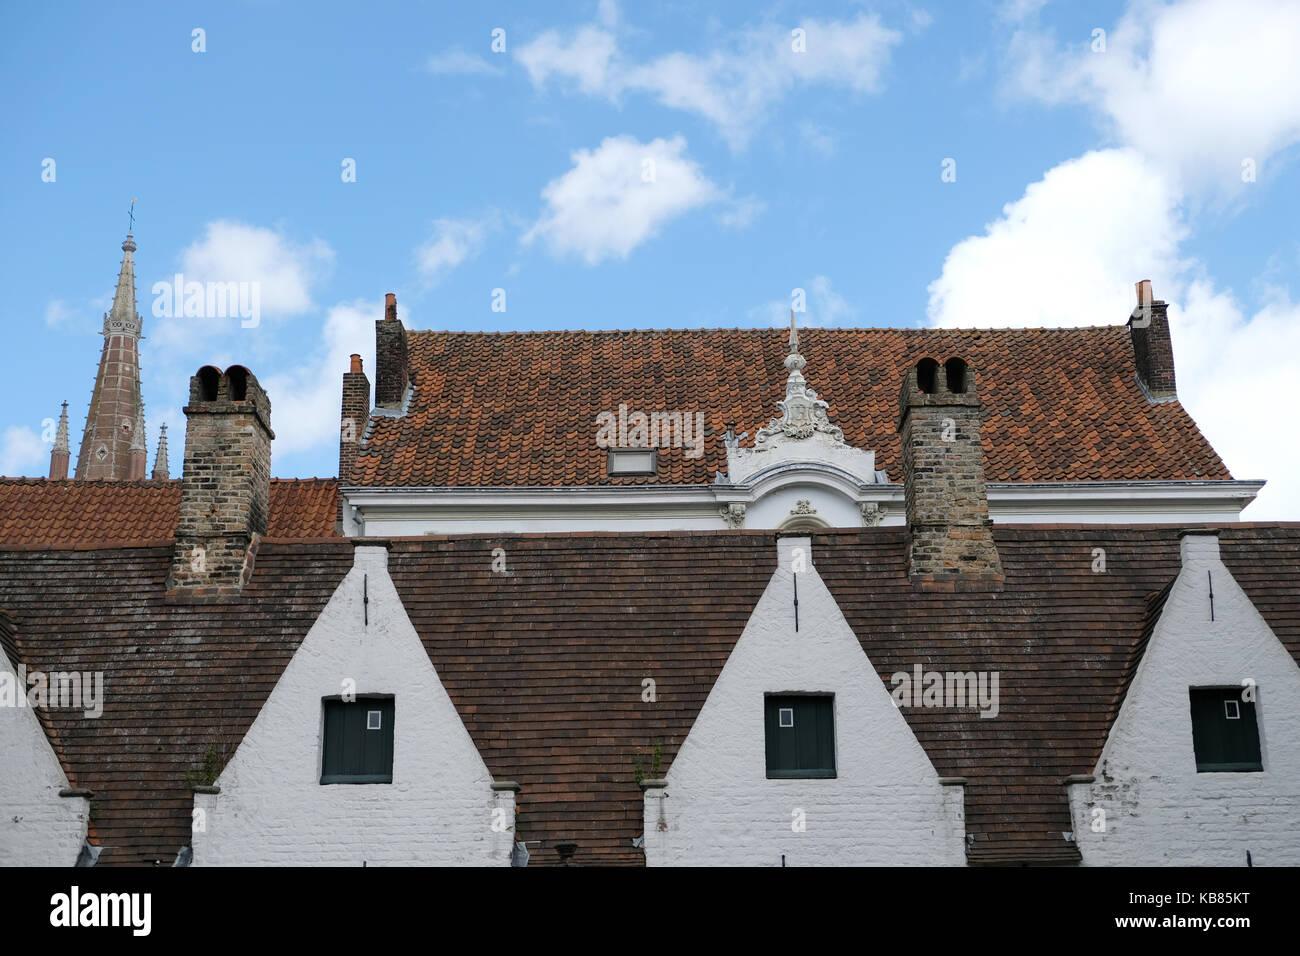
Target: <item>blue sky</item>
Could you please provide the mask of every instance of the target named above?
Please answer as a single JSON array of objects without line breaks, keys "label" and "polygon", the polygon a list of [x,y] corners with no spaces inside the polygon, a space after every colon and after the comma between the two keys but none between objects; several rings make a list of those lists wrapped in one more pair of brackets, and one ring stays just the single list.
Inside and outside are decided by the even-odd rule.
[{"label": "blue sky", "polygon": [[[159,422],[171,424],[171,473],[179,474],[186,380],[200,364],[247,363],[272,394],[277,476],[334,474],[339,379],[353,350],[373,373],[373,322],[391,290],[409,327],[467,330],[768,326],[783,320],[796,287],[806,290],[808,323],[863,326],[1112,324],[1124,321],[1141,277],[1171,304],[1181,397],[1238,477],[1270,479],[1270,488],[1246,517],[1300,517],[1300,460],[1282,410],[1300,373],[1300,239],[1295,157],[1300,136],[1300,7],[1268,0],[1071,4],[1014,0],[1008,3],[876,3],[672,4],[376,4],[244,2],[25,5],[5,8],[0,74],[7,96],[0,199],[9,236],[0,302],[13,364],[5,376],[0,473],[43,474],[49,463],[43,424],[68,399],[76,454],[132,197],[138,197],[135,239],[151,458]],[[259,282],[260,320],[154,316],[152,286],[179,271],[188,279]],[[355,182],[342,181],[346,159],[355,160]]]}]

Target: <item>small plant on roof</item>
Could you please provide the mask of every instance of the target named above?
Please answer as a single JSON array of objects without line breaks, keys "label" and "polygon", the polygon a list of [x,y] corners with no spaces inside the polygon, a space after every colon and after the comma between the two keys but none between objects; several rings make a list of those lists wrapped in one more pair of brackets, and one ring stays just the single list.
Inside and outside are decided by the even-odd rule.
[{"label": "small plant on roof", "polygon": [[[649,779],[657,779],[661,777],[662,771],[662,745],[658,741],[651,746]],[[647,774],[642,764],[640,753],[634,762],[634,778],[639,786],[647,778]]]},{"label": "small plant on roof", "polygon": [[221,755],[217,744],[213,743],[209,745],[204,753],[201,764],[197,767],[186,771],[184,775],[184,782],[186,787],[192,789],[196,787],[212,787],[220,773],[220,759]]}]

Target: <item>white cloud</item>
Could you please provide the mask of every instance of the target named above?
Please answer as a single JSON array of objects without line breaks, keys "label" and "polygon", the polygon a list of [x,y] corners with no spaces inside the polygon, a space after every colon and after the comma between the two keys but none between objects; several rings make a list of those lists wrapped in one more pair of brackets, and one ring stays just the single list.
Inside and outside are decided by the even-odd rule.
[{"label": "white cloud", "polygon": [[495,225],[495,217],[490,215],[480,219],[463,219],[441,218],[434,222],[430,239],[416,249],[416,264],[422,276],[427,280],[436,283],[461,264],[478,256],[482,250],[489,232]]},{"label": "white cloud", "polygon": [[940,276],[930,286],[930,324],[947,327],[1118,325],[1127,319],[1135,302],[1134,282],[1151,277],[1156,296],[1169,302],[1179,398],[1236,478],[1268,480],[1269,486],[1243,516],[1257,520],[1300,517],[1300,447],[1286,437],[1288,424],[1279,409],[1290,407],[1290,385],[1300,377],[1300,309],[1281,292],[1272,303],[1251,315],[1227,292],[1217,290],[1195,261],[1181,257],[1177,243],[1185,234],[1181,211],[1182,196],[1158,168],[1131,149],[1093,152],[1052,169],[980,235],[962,240],[950,251]]},{"label": "white cloud", "polygon": [[47,327],[55,329],[66,328],[78,323],[82,317],[79,311],[70,307],[65,300],[56,299],[50,301],[47,305],[44,316],[44,320]]},{"label": "white cloud", "polygon": [[1033,16],[1046,4],[1047,0],[1006,0],[996,9],[996,15],[1002,20],[1012,22],[1020,22]]},{"label": "white cloud", "polygon": [[[296,368],[259,379],[273,402],[274,454],[286,454],[326,447],[337,447],[339,436],[338,411],[342,376],[349,368],[349,355],[355,352],[361,354],[364,368],[373,383],[375,374],[374,353],[374,323],[382,314],[376,303],[367,300],[338,303],[330,308],[321,328],[319,346]],[[410,315],[403,315],[403,322],[411,328]]]},{"label": "white cloud", "polygon": [[1134,146],[1182,176],[1189,186],[1227,192],[1242,187],[1242,161],[1253,158],[1263,178],[1266,160],[1300,140],[1300,5],[1292,0],[1187,0],[1170,5],[1135,3],[1106,36],[1105,52],[1093,52],[1091,34],[1060,48],[1053,37],[1033,25],[1017,30],[1009,43],[1008,62],[1014,65],[1010,87],[1019,94],[1049,103],[1080,102],[1093,108],[1123,144]]},{"label": "white cloud", "polygon": [[929,285],[929,318],[933,324],[951,327],[996,326],[1077,326],[1113,323],[1126,317],[1133,304],[1133,282],[1151,278],[1157,290],[1168,289],[1180,268],[1176,244],[1185,234],[1177,193],[1159,170],[1133,150],[1106,150],[1092,152],[1057,166],[1027,188],[1022,198],[1004,207],[1002,217],[987,226],[985,234],[964,239],[950,250],[940,276]]},{"label": "white cloud", "polygon": [[30,475],[39,475],[47,473],[48,462],[51,446],[45,442],[30,428],[23,426],[7,426],[0,435],[0,475],[11,477]]},{"label": "white cloud", "polygon": [[[220,355],[234,355],[243,365],[253,362],[273,346],[273,330],[278,320],[302,314],[314,309],[312,290],[334,261],[334,251],[320,239],[299,243],[272,229],[219,219],[207,224],[201,237],[183,250],[176,270],[156,276],[160,291],[155,298],[153,281],[142,279],[138,291],[138,309],[144,319],[149,361],[162,363],[161,371],[190,374],[195,358],[215,363]],[[184,283],[251,283],[257,283],[257,318],[243,318],[232,304],[229,317],[195,317],[175,314],[173,285],[176,271],[182,275]],[[162,316],[153,314],[159,299],[164,304]]]},{"label": "white cloud", "polygon": [[[47,327],[59,331],[70,331],[76,333],[101,331],[101,316],[111,308],[112,296],[88,300],[79,304],[60,299],[53,299],[48,302],[44,314],[44,321]],[[141,312],[147,311],[148,301],[142,300],[136,304]]]},{"label": "white cloud", "polygon": [[733,200],[729,200],[725,206],[717,215],[718,222],[726,228],[737,229],[744,229],[753,223],[762,213],[766,209],[766,204],[756,196],[748,196]]},{"label": "white cloud", "polygon": [[795,314],[798,327],[813,326],[834,327],[855,320],[859,310],[833,289],[831,280],[823,275],[816,275],[792,291],[789,298],[771,300],[749,310],[747,314],[750,320],[778,327],[788,326],[791,311],[797,290],[802,288],[805,312]]},{"label": "white cloud", "polygon": [[457,49],[451,49],[428,57],[425,66],[428,72],[435,75],[497,75],[503,72],[502,68],[490,62],[485,58]]},{"label": "white cloud", "polygon": [[1269,304],[1251,314],[1228,292],[1216,291],[1210,280],[1193,280],[1183,297],[1182,305],[1169,305],[1179,398],[1237,479],[1268,479],[1265,489],[1243,515],[1246,520],[1300,520],[1300,450],[1292,439],[1291,384],[1300,378],[1300,306],[1285,299]]},{"label": "white cloud", "polygon": [[300,314],[312,309],[310,287],[333,262],[334,253],[326,243],[318,239],[299,244],[270,229],[225,220],[208,223],[204,236],[183,251],[180,266],[186,282],[256,282],[260,284],[260,301],[263,314],[271,316]]},{"label": "white cloud", "polygon": [[[901,42],[901,32],[885,28],[876,14],[862,14],[850,21],[803,20],[795,24],[768,24],[734,34],[724,44],[701,54],[676,51],[639,63],[620,51],[612,4],[606,4],[600,21],[566,33],[550,29],[516,50],[516,56],[538,89],[557,79],[584,94],[616,102],[627,92],[645,93],[657,99],[662,105],[698,115],[715,124],[734,149],[746,145],[770,108],[800,84],[822,84],[861,93],[878,93],[892,47]],[[796,52],[793,31],[796,27],[804,32],[804,50]]]},{"label": "white cloud", "polygon": [[607,258],[625,258],[638,245],[658,234],[668,222],[695,208],[724,198],[723,194],[686,155],[686,142],[681,136],[644,143],[625,135],[607,138],[595,149],[572,152],[573,169],[548,183],[541,192],[547,206],[540,220],[522,237],[526,244],[541,238],[556,256],[575,255],[591,266]]},{"label": "white cloud", "polygon": [[808,120],[799,122],[798,128],[801,139],[816,152],[825,157],[833,156],[836,148],[835,138],[823,127],[818,124]]}]

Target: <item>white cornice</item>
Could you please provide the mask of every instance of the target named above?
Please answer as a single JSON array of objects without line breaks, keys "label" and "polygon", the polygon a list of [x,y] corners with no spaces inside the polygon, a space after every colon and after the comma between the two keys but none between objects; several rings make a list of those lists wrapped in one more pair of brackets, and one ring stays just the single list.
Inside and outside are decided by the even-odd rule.
[{"label": "white cornice", "polygon": [[[764,471],[746,484],[623,486],[513,487],[441,486],[401,487],[346,486],[341,491],[350,505],[362,508],[405,509],[481,508],[522,514],[536,508],[643,508],[653,510],[708,510],[722,503],[750,503],[779,488],[800,484],[821,484],[857,502],[901,502],[906,494],[902,483],[865,484],[840,469],[825,465],[783,464]],[[1164,501],[1177,506],[1199,500],[1221,507],[1232,503],[1244,508],[1264,486],[1264,481],[1212,480],[1089,482],[993,482],[987,484],[990,506],[1042,506]]]}]

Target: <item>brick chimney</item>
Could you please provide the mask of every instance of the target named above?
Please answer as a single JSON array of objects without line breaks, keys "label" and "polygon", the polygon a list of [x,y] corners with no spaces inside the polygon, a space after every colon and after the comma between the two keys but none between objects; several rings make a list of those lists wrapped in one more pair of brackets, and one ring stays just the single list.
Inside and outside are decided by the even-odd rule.
[{"label": "brick chimney", "polygon": [[376,321],[376,363],[375,404],[379,407],[396,410],[401,408],[410,379],[406,331],[398,318],[395,293],[387,293],[384,319]]},{"label": "brick chimney", "polygon": [[981,411],[974,369],[958,357],[942,365],[927,357],[905,373],[900,394],[900,413],[897,427],[902,445],[911,577],[921,586],[972,588],[996,586],[1002,583],[1002,571],[989,517],[980,431]]},{"label": "brick chimney", "polygon": [[350,357],[350,370],[343,374],[338,476],[343,483],[348,481],[370,414],[370,382],[363,370],[361,356],[353,353]]},{"label": "brick chimney", "polygon": [[1166,302],[1153,299],[1151,280],[1141,280],[1136,284],[1137,305],[1128,321],[1139,380],[1150,401],[1176,399],[1175,373]]},{"label": "brick chimney", "polygon": [[270,401],[252,373],[237,364],[222,372],[208,365],[191,378],[189,403],[184,409],[187,419],[179,519],[168,589],[197,594],[222,594],[237,591],[251,576],[256,550],[268,522],[271,449]]}]

